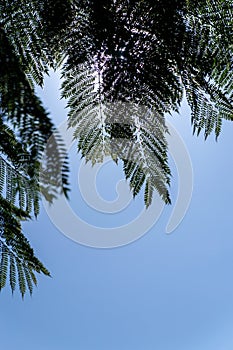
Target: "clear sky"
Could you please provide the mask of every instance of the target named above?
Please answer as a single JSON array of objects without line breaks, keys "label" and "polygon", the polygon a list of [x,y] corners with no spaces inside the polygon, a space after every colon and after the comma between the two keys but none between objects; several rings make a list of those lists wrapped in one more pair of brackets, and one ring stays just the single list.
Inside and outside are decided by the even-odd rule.
[{"label": "clear sky", "polygon": [[[205,143],[202,136],[198,138],[192,135],[188,110],[183,109],[180,116],[174,116],[173,122],[185,142],[191,157],[194,174],[194,186],[191,204],[185,217],[177,229],[170,236],[164,232],[172,210],[172,206],[165,208],[157,223],[140,239],[128,245],[113,249],[96,249],[83,246],[72,241],[66,237],[55,228],[42,207],[39,219],[24,225],[24,231],[29,233],[28,236],[37,254],[51,272],[52,278],[40,277],[32,298],[28,295],[22,300],[18,292],[12,297],[9,288],[5,288],[0,294],[0,306],[1,310],[0,325],[1,334],[0,349],[9,350],[169,350],[232,350],[233,346],[233,218],[232,214],[233,180],[233,124],[225,122],[217,144],[212,135]],[[76,161],[72,160],[72,171],[71,178],[74,183],[71,196],[71,204],[85,220],[114,227],[120,221],[132,220],[133,215],[142,207],[142,196],[138,197],[120,216],[99,214],[89,208],[81,199],[76,179],[80,161],[78,155]],[[58,79],[53,74],[51,80],[46,79],[45,92],[42,93],[43,100],[57,123],[63,121],[65,117],[64,105],[62,101],[57,102],[58,92]],[[123,176],[119,169],[110,176],[114,166],[110,164],[101,170],[101,176],[98,177],[97,187],[104,198],[113,199],[116,194],[115,183]],[[177,190],[176,173],[174,173],[172,195],[175,200]]]}]

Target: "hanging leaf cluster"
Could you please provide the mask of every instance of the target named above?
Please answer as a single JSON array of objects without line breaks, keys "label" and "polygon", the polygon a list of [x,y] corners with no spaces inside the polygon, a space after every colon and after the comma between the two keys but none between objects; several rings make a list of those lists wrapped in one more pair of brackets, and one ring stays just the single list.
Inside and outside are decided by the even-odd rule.
[{"label": "hanging leaf cluster", "polygon": [[[182,100],[186,98],[191,110],[191,120],[193,127],[193,132],[198,134],[203,130],[206,139],[214,131],[217,139],[220,133],[223,119],[233,120],[232,39],[232,31],[233,9],[231,1],[150,1],[146,0],[130,1],[126,0],[106,1],[95,1],[85,0],[73,3],[74,7],[73,23],[69,28],[65,41],[66,62],[63,67],[63,75],[62,96],[68,99],[69,115],[69,126],[75,128],[74,137],[78,139],[78,149],[86,159],[94,164],[102,161],[105,156],[112,156],[113,160],[122,159],[126,176],[135,196],[144,185],[146,207],[151,203],[153,190],[156,189],[166,203],[170,203],[168,188],[170,183],[170,171],[168,166],[165,115],[174,111],[178,112]],[[127,141],[129,129],[133,132],[131,142]],[[125,104],[125,108],[118,108],[120,104]],[[115,140],[112,149],[112,133]],[[141,110],[146,108],[142,115]]]},{"label": "hanging leaf cluster", "polygon": [[[34,84],[43,84],[43,76],[53,64],[51,56],[51,50],[46,49],[46,40],[41,34],[41,27],[36,10],[36,2],[32,2],[30,9],[27,1],[14,2],[0,1],[0,43],[1,47],[0,56],[0,290],[5,286],[7,279],[7,271],[9,271],[9,282],[13,293],[18,282],[20,292],[23,297],[27,290],[31,293],[36,281],[36,274],[41,272],[46,275],[50,275],[48,271],[35,256],[32,248],[22,231],[21,222],[38,216],[39,212],[40,192],[50,201],[59,193],[68,194],[68,171],[66,151],[60,138],[48,114],[36,94]],[[45,159],[42,171],[42,154]],[[50,175],[55,173],[56,181]]]}]

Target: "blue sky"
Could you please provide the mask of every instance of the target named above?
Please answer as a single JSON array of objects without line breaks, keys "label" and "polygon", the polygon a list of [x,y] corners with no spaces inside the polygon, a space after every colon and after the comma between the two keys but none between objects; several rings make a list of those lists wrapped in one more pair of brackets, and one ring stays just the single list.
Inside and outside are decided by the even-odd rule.
[{"label": "blue sky", "polygon": [[[155,226],[141,238],[131,244],[115,249],[96,249],[83,246],[72,241],[59,232],[50,221],[43,207],[38,220],[24,225],[24,231],[29,233],[28,236],[37,254],[51,272],[53,278],[39,277],[38,285],[32,297],[26,295],[23,302],[18,292],[12,297],[9,288],[5,288],[0,295],[1,315],[0,319],[1,339],[1,349],[12,350],[150,350],[233,350],[233,234],[232,203],[233,191],[233,160],[231,152],[233,144],[233,124],[225,122],[217,144],[212,135],[206,142],[201,135],[198,139],[191,133],[189,110],[183,109],[181,115],[170,118],[183,138],[190,154],[194,173],[194,186],[191,204],[185,217],[177,229],[171,235],[166,235],[165,228],[173,207],[166,207]],[[77,186],[72,190],[71,201],[72,205],[85,220],[104,225],[115,225],[120,220],[131,219],[142,207],[142,196],[138,197],[130,207],[122,213],[120,218],[96,213],[83,203]],[[45,91],[42,95],[43,100],[58,124],[65,119],[64,101],[57,102],[58,90],[58,81],[56,76],[52,74],[52,79],[46,79]],[[123,176],[120,170],[109,176],[114,167],[110,165],[102,171],[97,183],[100,192],[107,200],[115,197],[115,182]],[[72,181],[75,181],[80,161],[78,155],[75,164],[72,157]],[[175,200],[177,191],[177,176],[174,172],[172,195]]]}]

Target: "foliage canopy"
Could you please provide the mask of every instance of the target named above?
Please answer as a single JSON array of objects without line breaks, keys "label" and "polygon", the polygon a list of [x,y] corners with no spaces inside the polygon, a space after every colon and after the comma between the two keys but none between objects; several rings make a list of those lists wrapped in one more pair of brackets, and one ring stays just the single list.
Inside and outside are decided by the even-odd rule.
[{"label": "foliage canopy", "polygon": [[[191,119],[194,133],[198,134],[203,130],[206,139],[212,131],[219,136],[223,119],[233,120],[233,77],[232,73],[233,25],[233,5],[231,0],[206,1],[172,0],[116,0],[112,1],[78,0],[0,0],[0,215],[0,289],[5,286],[9,267],[10,286],[13,292],[18,278],[20,291],[23,296],[28,288],[30,294],[36,281],[35,272],[50,273],[36,257],[21,229],[21,222],[38,215],[41,192],[50,202],[59,193],[68,194],[68,167],[65,149],[53,124],[35,91],[35,85],[43,86],[44,75],[52,68],[60,68],[62,73],[62,96],[68,100],[68,125],[74,127],[79,150],[84,158],[94,164],[103,160],[105,156],[111,156],[115,162],[122,161],[125,175],[129,180],[133,195],[137,195],[144,185],[144,201],[148,208],[156,189],[166,203],[170,203],[169,188],[171,174],[168,163],[166,136],[167,131],[165,115],[179,110],[181,102],[185,96],[191,109]],[[49,147],[46,151],[45,163],[41,164],[45,144],[51,135]],[[42,178],[38,177],[41,165],[43,169]]]}]

